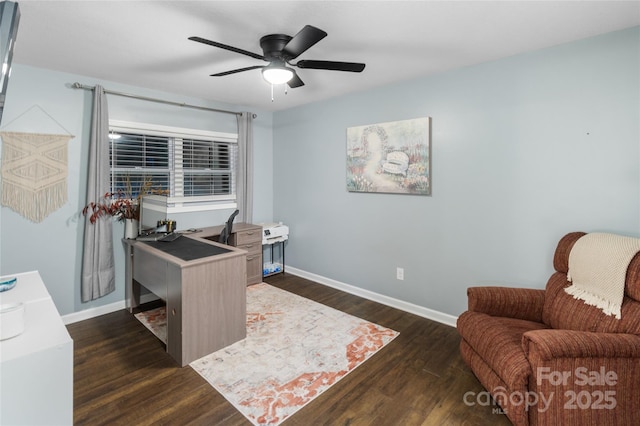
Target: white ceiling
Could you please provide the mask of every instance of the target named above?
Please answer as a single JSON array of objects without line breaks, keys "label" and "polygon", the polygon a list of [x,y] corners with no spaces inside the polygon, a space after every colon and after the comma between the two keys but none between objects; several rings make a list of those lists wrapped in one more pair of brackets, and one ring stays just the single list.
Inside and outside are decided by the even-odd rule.
[{"label": "white ceiling", "polygon": [[[640,25],[640,1],[634,1],[220,1],[41,1],[19,0],[21,18],[13,62],[142,87],[273,111],[389,84],[514,55],[629,27]],[[362,62],[368,64],[361,74],[300,68],[297,72],[306,85],[289,91],[285,97],[284,88],[276,88],[275,101],[271,101],[270,88],[257,70],[221,77],[209,77],[213,73],[266,63],[246,56],[187,40],[191,36],[199,36],[260,54],[259,37],[273,33],[295,35],[306,23],[325,30],[329,35],[296,59]]]}]

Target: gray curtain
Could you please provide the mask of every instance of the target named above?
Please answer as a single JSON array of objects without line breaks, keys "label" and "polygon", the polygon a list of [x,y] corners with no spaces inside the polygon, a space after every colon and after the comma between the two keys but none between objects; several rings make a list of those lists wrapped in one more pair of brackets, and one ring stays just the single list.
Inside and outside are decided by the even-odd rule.
[{"label": "gray curtain", "polygon": [[247,223],[251,223],[253,219],[253,114],[249,112],[245,112],[237,116],[238,128],[238,157],[237,180],[236,194],[239,213],[239,220]]},{"label": "gray curtain", "polygon": [[[87,214],[85,218],[81,292],[82,301],[85,302],[99,298],[115,291],[115,275],[113,249],[112,218],[101,218],[91,225]],[[110,183],[108,107],[104,89],[97,84],[94,89],[89,155],[89,159],[86,204],[99,201],[103,195],[109,191]]]}]

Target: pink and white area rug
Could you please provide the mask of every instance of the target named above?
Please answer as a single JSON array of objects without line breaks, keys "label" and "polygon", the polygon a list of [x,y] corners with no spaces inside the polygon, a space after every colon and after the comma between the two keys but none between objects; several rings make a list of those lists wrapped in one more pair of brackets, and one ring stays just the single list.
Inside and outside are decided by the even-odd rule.
[{"label": "pink and white area rug", "polygon": [[166,344],[167,337],[166,316],[166,309],[165,306],[137,313],[134,316],[160,340]]},{"label": "pink and white area rug", "polygon": [[206,380],[255,425],[278,425],[303,407],[357,367],[394,339],[400,333],[361,319],[267,284],[261,283],[247,288],[247,338],[193,362],[189,365]]}]

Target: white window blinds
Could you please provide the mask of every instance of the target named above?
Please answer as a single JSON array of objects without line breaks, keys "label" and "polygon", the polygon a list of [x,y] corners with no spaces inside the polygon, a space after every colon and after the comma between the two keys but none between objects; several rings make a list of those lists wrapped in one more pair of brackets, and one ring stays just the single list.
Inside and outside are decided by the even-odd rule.
[{"label": "white window blinds", "polygon": [[237,136],[233,134],[197,131],[168,127],[133,123],[111,122],[110,131],[111,192],[121,191],[136,198],[143,188],[163,191],[171,199],[186,203],[191,201],[201,203],[235,200],[237,153]]},{"label": "white window blinds", "polygon": [[166,137],[129,133],[121,133],[110,131],[111,187],[111,192],[121,192],[136,197],[140,191],[145,181],[149,181],[154,188],[165,190],[170,189],[170,170],[172,166],[170,151],[170,140]]},{"label": "white window blinds", "polygon": [[182,154],[183,188],[185,196],[197,196],[227,194],[234,193],[235,181],[236,145],[191,139],[182,139]]}]

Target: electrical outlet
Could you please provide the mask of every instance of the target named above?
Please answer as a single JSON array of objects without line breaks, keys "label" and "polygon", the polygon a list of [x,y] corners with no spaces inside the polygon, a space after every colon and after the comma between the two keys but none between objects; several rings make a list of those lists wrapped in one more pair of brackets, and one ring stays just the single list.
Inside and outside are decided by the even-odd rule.
[{"label": "electrical outlet", "polygon": [[397,280],[404,280],[404,269],[400,267],[397,267],[397,271],[396,274]]}]

